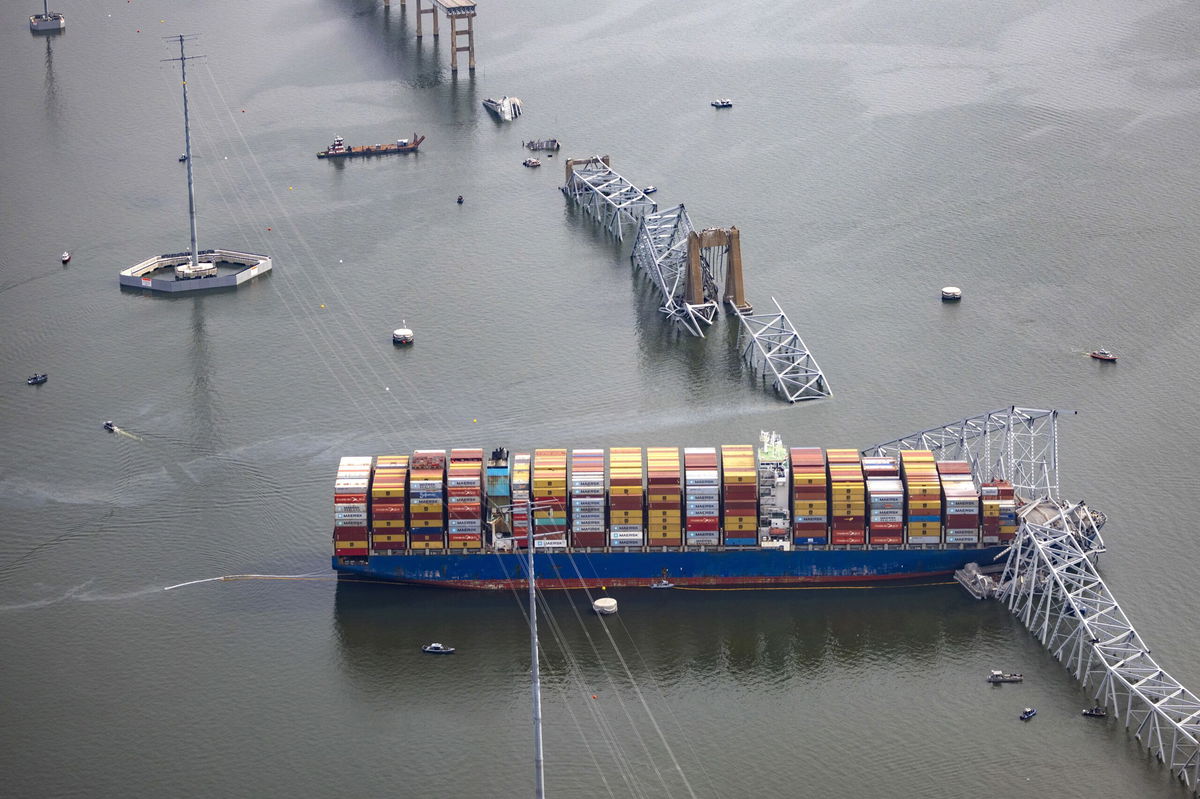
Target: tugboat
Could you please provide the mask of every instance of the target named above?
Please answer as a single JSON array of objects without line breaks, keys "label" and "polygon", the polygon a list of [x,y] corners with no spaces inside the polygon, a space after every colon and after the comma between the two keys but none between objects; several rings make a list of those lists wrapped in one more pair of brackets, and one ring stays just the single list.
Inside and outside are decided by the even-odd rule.
[{"label": "tugboat", "polygon": [[650,586],[651,589],[669,589],[675,587],[673,583],[664,578],[653,582]]},{"label": "tugboat", "polygon": [[109,420],[104,422],[103,427],[106,431],[111,432],[117,432],[117,427],[113,421]]},{"label": "tugboat", "polygon": [[1027,721],[1036,715],[1037,712],[1035,708],[1028,707],[1023,710],[1023,712],[1019,715],[1019,719],[1023,721]]},{"label": "tugboat", "polygon": [[185,154],[181,154],[178,159],[178,162],[183,163],[187,161],[188,157],[186,153]]},{"label": "tugboat", "polygon": [[416,152],[425,137],[414,133],[411,139],[399,139],[394,143],[365,146],[350,146],[345,144],[343,137],[337,135],[332,144],[323,151],[316,153],[317,158],[357,157]]},{"label": "tugboat", "polygon": [[1107,714],[1106,709],[1102,706],[1097,705],[1095,706],[1081,711],[1081,715],[1086,717],[1101,718],[1106,718]]},{"label": "tugboat", "polygon": [[1111,362],[1115,362],[1118,357],[1107,349],[1100,349],[1091,352],[1089,356],[1100,361]]},{"label": "tugboat", "polygon": [[48,381],[48,375],[44,373],[36,373],[26,380],[27,385],[41,385]]},{"label": "tugboat", "polygon": [[647,195],[652,194],[658,191],[657,187],[653,185],[649,185],[642,189],[643,194]]},{"label": "tugboat", "polygon": [[60,257],[62,263],[64,264],[68,263],[71,259],[71,255],[69,251],[64,251]]},{"label": "tugboat", "polygon": [[483,106],[490,112],[496,115],[501,121],[512,121],[521,115],[523,110],[520,98],[504,96],[499,101],[492,98],[487,98],[482,101]]},{"label": "tugboat", "polygon": [[987,678],[987,682],[994,684],[1007,683],[1017,683],[1023,681],[1023,675],[1019,673],[1005,673],[999,670],[992,670]]},{"label": "tugboat", "polygon": [[711,102],[710,105],[715,108],[719,109],[724,108],[731,108],[733,104],[732,100],[728,98],[721,98]]},{"label": "tugboat", "polygon": [[526,158],[522,163],[523,166],[528,167],[540,167],[541,163],[538,159],[534,158]]},{"label": "tugboat", "polygon": [[456,650],[452,647],[448,647],[438,642],[434,642],[423,646],[421,648],[424,653],[431,654],[453,654]]}]

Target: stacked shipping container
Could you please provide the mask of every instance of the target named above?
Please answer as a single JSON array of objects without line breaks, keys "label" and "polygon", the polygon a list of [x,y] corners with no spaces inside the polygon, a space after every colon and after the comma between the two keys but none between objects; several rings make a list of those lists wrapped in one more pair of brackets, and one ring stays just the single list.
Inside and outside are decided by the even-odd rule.
[{"label": "stacked shipping container", "polygon": [[572,545],[578,547],[602,547],[606,545],[605,494],[605,457],[602,448],[572,451],[570,482]]},{"label": "stacked shipping container", "polygon": [[483,475],[483,449],[453,449],[450,453],[450,460],[447,475],[447,503],[448,543],[449,549],[482,549]]},{"label": "stacked shipping container", "polygon": [[778,434],[762,432],[759,451],[757,473],[758,529],[759,536],[785,541],[791,537],[790,523],[791,515],[789,507],[791,491],[789,475],[789,455]]},{"label": "stacked shipping container", "polygon": [[981,491],[983,543],[1006,543],[1012,540],[1017,530],[1016,507],[1014,491],[1011,483],[1006,481],[996,481],[982,484]]},{"label": "stacked shipping container", "polygon": [[943,523],[945,542],[953,544],[978,544],[980,540],[980,493],[976,487],[969,462],[963,461],[943,461],[936,464],[941,483],[941,497],[943,505]]},{"label": "stacked shipping container", "polygon": [[342,457],[335,481],[334,510],[334,554],[343,557],[368,556],[367,499],[373,461],[373,457]]},{"label": "stacked shipping container", "polygon": [[406,497],[409,462],[409,455],[377,456],[371,487],[370,517],[371,521],[371,549],[384,551],[403,550],[407,548]]},{"label": "stacked shipping container", "polygon": [[445,482],[446,452],[439,450],[416,450],[410,460],[408,503],[409,509],[409,545],[411,549],[445,549]]},{"label": "stacked shipping container", "polygon": [[487,502],[485,513],[492,525],[492,529],[495,534],[503,536],[511,532],[510,516],[499,508],[508,508],[512,503],[508,450],[501,448],[493,450],[485,468],[485,491]]},{"label": "stacked shipping container", "polygon": [[792,448],[790,452],[793,514],[793,543],[798,544],[824,545],[828,543],[828,525],[829,515],[828,492],[829,483],[824,451],[820,448]]},{"label": "stacked shipping container", "polygon": [[868,542],[873,545],[887,545],[902,544],[904,539],[904,486],[899,477],[896,459],[884,456],[864,456],[861,461],[865,478],[868,502]]},{"label": "stacked shipping container", "polygon": [[[533,456],[533,496],[535,506],[533,532],[535,537],[534,548],[562,548],[566,546],[567,514],[567,451],[563,449],[536,449]],[[537,537],[546,533],[554,533],[554,535]]]},{"label": "stacked shipping container", "polygon": [[756,546],[758,542],[757,472],[753,447],[748,445],[721,445],[722,482],[722,488],[724,544],[728,546]]},{"label": "stacked shipping container", "polygon": [[647,471],[647,525],[648,543],[652,546],[678,546],[682,545],[681,526],[681,512],[682,491],[679,449],[671,447],[651,447],[646,449]]},{"label": "stacked shipping container", "polygon": [[618,546],[641,546],[646,542],[643,504],[644,496],[642,454],[641,448],[611,448],[609,452],[609,527],[611,544]]},{"label": "stacked shipping container", "polygon": [[859,453],[851,449],[828,449],[827,454],[831,508],[831,542],[835,545],[853,545],[865,543],[866,489]]},{"label": "stacked shipping container", "polygon": [[900,452],[902,472],[906,489],[907,521],[907,543],[935,543],[941,542],[941,485],[932,452],[927,450],[905,450]]},{"label": "stacked shipping container", "polygon": [[518,546],[526,546],[526,537],[529,533],[531,522],[529,510],[529,504],[531,500],[531,453],[517,453],[513,455],[511,475],[512,506],[511,521],[512,533],[514,537],[514,543]]},{"label": "stacked shipping container", "polygon": [[716,449],[711,447],[684,448],[685,503],[684,526],[686,535],[685,542],[689,545],[716,545],[720,543],[719,490],[719,472]]}]

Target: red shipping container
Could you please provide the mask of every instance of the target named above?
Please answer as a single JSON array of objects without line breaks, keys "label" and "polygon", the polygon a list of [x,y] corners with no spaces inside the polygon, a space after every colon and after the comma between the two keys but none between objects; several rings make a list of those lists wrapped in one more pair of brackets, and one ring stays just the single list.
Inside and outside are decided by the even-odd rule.
[{"label": "red shipping container", "polygon": [[575,532],[572,534],[573,546],[580,547],[602,547],[607,545],[605,532]]},{"label": "red shipping container", "polygon": [[372,520],[393,520],[402,521],[406,518],[403,510],[397,511],[374,509],[371,516]]},{"label": "red shipping container", "polygon": [[472,533],[454,533],[452,532],[448,534],[448,539],[451,541],[481,541],[481,537],[480,534]]},{"label": "red shipping container", "polygon": [[334,500],[335,504],[360,504],[366,502],[366,493],[358,493],[356,494],[334,494]]},{"label": "red shipping container", "polygon": [[903,536],[895,535],[878,535],[873,532],[870,536],[870,544],[903,544]]},{"label": "red shipping container", "polygon": [[374,544],[374,548],[378,550],[403,550],[407,549],[407,544],[398,542],[378,542]]}]

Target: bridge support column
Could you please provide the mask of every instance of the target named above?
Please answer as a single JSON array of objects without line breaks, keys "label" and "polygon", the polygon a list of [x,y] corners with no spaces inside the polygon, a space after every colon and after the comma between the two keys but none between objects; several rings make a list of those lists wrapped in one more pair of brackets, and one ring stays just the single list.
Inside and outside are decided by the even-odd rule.
[{"label": "bridge support column", "polygon": [[735,227],[731,227],[728,231],[728,258],[726,280],[723,300],[728,303],[741,313],[750,313],[754,310],[747,301],[745,295],[740,246],[740,231]]},{"label": "bridge support column", "polygon": [[417,26],[416,35],[418,39],[423,38],[423,28],[422,17],[427,14],[431,16],[433,29],[432,33],[434,38],[437,38],[439,33],[437,10],[436,5],[431,2],[429,8],[423,8],[422,0],[416,0],[417,13],[416,14],[416,22]]},{"label": "bridge support column", "polygon": [[[468,15],[450,15],[449,19],[451,27],[451,40],[452,44],[451,55],[451,72],[458,72],[458,53],[463,52],[468,53],[468,69],[473,72],[476,68],[473,32],[473,22],[474,14]],[[466,29],[457,29],[457,20],[460,16],[466,19]],[[466,46],[460,45],[460,36],[466,39]]]}]

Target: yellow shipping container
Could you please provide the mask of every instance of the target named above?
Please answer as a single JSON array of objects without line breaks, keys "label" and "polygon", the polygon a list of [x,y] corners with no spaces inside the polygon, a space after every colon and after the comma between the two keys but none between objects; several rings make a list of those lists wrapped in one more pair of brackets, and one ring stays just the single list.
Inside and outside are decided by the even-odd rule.
[{"label": "yellow shipping container", "polygon": [[661,524],[651,523],[646,526],[646,531],[652,535],[656,533],[663,534],[669,534],[679,535],[681,528],[680,524]]},{"label": "yellow shipping container", "polygon": [[405,491],[403,487],[393,488],[374,486],[372,487],[372,498],[401,498],[405,497]]},{"label": "yellow shipping container", "polygon": [[442,503],[415,503],[410,506],[410,513],[439,513],[442,511],[443,507]]},{"label": "yellow shipping container", "polygon": [[754,531],[758,528],[756,524],[747,523],[743,524],[731,524],[727,523],[723,526],[726,532],[735,532]]},{"label": "yellow shipping container", "polygon": [[440,519],[413,519],[410,524],[410,528],[439,527],[443,527],[445,523]]},{"label": "yellow shipping container", "polygon": [[[448,545],[449,549],[478,549],[482,547],[482,540],[475,540],[473,541],[450,541]],[[537,575],[535,571],[535,578]]]},{"label": "yellow shipping container", "polygon": [[368,541],[335,541],[334,546],[335,552],[351,549],[364,549],[368,548]]},{"label": "yellow shipping container", "polygon": [[385,534],[378,534],[373,535],[373,541],[377,543],[405,543],[407,536],[404,534],[397,534],[393,533]]},{"label": "yellow shipping container", "polygon": [[443,542],[439,541],[412,541],[409,545],[409,549],[441,549],[445,548]]},{"label": "yellow shipping container", "polygon": [[376,529],[399,528],[404,528],[408,525],[402,520],[373,520],[371,526]]},{"label": "yellow shipping container", "polygon": [[757,523],[757,516],[740,514],[738,515],[726,515],[722,517],[726,523],[742,524],[743,523]]},{"label": "yellow shipping container", "polygon": [[653,519],[658,519],[670,521],[679,521],[682,517],[682,512],[679,510],[672,510],[652,509],[647,512],[649,517]]}]

